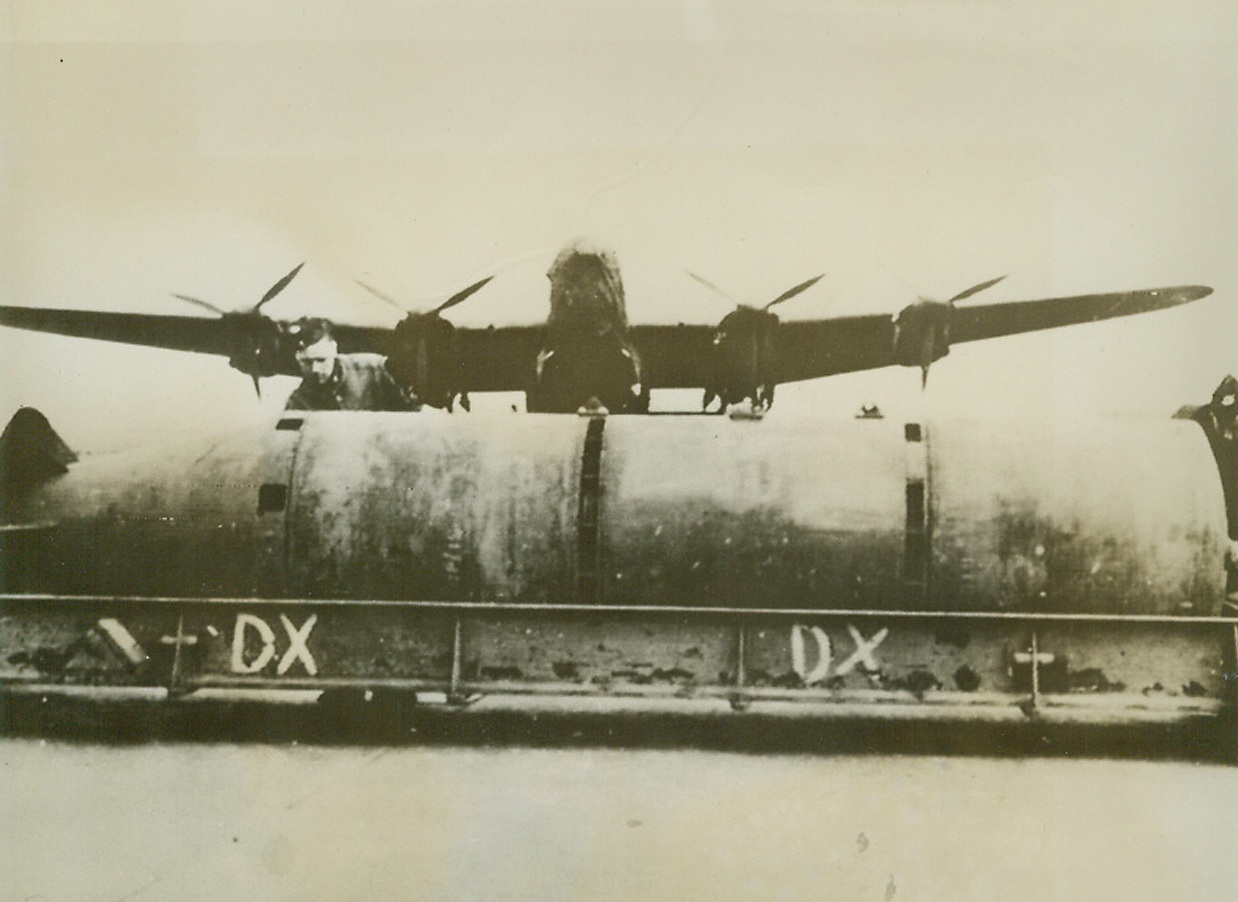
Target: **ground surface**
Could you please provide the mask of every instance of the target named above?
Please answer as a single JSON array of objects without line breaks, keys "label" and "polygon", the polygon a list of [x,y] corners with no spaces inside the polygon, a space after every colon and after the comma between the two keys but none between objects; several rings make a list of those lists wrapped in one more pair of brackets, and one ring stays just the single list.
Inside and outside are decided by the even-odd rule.
[{"label": "ground surface", "polygon": [[974,899],[978,900],[1121,899],[1227,900],[1238,885],[1238,857],[1233,854],[1238,807],[1238,767],[1173,758],[1099,757],[1089,748],[1046,755],[902,754],[897,749],[808,751],[701,748],[659,740],[655,748],[580,740],[580,730],[568,730],[546,747],[507,737],[479,746],[445,741],[324,740],[305,729],[271,743],[254,734],[219,742],[173,732],[118,744],[107,730],[66,739],[20,731],[0,741],[0,820],[7,838],[0,850],[0,900],[288,899],[629,900]]}]

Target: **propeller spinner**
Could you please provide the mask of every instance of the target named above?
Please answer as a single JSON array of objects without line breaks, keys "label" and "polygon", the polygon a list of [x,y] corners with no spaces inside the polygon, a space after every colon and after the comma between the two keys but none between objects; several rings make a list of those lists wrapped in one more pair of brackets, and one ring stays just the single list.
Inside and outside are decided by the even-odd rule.
[{"label": "propeller spinner", "polygon": [[737,303],[716,285],[703,277],[689,271],[687,275],[736,306],[719,324],[713,340],[713,374],[704,394],[703,408],[708,409],[715,399],[719,401],[719,413],[730,405],[749,400],[757,410],[766,410],[772,406],[776,384],[777,330],[779,319],[770,309],[800,294],[825,277],[823,273],[799,283],[760,307]]},{"label": "propeller spinner", "polygon": [[922,389],[926,388],[930,365],[949,353],[951,327],[957,311],[956,304],[992,287],[1005,279],[1005,275],[973,285],[944,302],[922,298],[902,309],[894,319],[894,361],[900,365],[920,367],[922,376]]},{"label": "propeller spinner", "polygon": [[256,393],[261,396],[259,379],[289,370],[288,354],[280,324],[260,312],[261,308],[276,297],[289,285],[305,264],[302,262],[271,286],[249,310],[228,311],[195,297],[174,293],[173,297],[217,314],[225,326],[229,351],[229,365],[252,378]]}]

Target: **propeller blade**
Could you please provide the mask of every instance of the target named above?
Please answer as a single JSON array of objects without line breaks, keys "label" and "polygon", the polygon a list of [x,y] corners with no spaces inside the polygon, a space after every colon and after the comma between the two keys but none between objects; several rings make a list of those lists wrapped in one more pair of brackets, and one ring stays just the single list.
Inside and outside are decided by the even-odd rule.
[{"label": "propeller blade", "polygon": [[999,277],[980,283],[967,289],[951,298],[948,303],[953,304],[957,302],[968,298],[998,284],[1008,276],[1004,275]]},{"label": "propeller blade", "polygon": [[173,293],[172,296],[177,299],[200,307],[215,313],[220,316],[225,315],[225,311],[205,301],[189,296]]},{"label": "propeller blade", "polygon": [[251,377],[257,397],[261,400],[260,380],[257,375],[252,375]]},{"label": "propeller blade", "polygon": [[264,305],[284,290],[305,264],[303,262],[295,267],[285,276],[273,285],[253,308],[251,312],[256,312]]},{"label": "propeller blade", "polygon": [[927,387],[927,382],[930,366],[926,364],[921,366],[922,378],[922,391],[925,391]]},{"label": "propeller blade", "polygon": [[736,303],[732,298],[716,285],[710,281],[690,271],[686,271],[689,276],[696,281],[712,291],[732,304]]},{"label": "propeller blade", "polygon": [[765,305],[764,309],[767,310],[776,305],[786,301],[808,289],[819,281],[824,277],[825,273],[822,273],[795,286]]},{"label": "propeller blade", "polygon": [[461,303],[490,282],[495,277],[492,275],[484,278],[453,295],[437,307],[430,311],[430,315],[436,315]]},{"label": "propeller blade", "polygon": [[354,282],[377,298],[394,307],[407,315],[410,311],[391,297],[378,289],[366,283],[359,280],[354,280]]}]

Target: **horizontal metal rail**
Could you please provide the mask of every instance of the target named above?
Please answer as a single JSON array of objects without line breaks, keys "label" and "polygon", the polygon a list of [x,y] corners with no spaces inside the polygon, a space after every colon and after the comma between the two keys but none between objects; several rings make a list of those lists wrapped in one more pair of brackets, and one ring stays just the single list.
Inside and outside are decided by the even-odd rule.
[{"label": "horizontal metal rail", "polygon": [[1060,622],[1228,625],[1238,626],[1238,616],[1118,614],[1067,612],[934,610],[830,608],[782,608],[649,605],[589,605],[558,603],[536,604],[530,603],[328,598],[276,598],[92,595],[0,594],[0,608],[7,604],[63,603],[203,606],[214,607],[276,607],[406,609],[412,611],[472,613],[577,614],[590,619],[598,619],[599,615],[680,616],[755,618],[807,618],[830,617],[863,618],[897,618],[913,620],[967,620],[1005,622]]}]

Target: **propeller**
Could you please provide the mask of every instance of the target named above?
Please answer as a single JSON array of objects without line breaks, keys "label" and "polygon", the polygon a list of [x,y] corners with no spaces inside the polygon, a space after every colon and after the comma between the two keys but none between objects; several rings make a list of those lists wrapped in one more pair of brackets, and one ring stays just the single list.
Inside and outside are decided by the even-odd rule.
[{"label": "propeller", "polygon": [[796,296],[811,287],[823,278],[826,273],[822,273],[817,276],[804,281],[786,291],[765,305],[762,309],[767,310]]},{"label": "propeller", "polygon": [[462,388],[462,364],[455,346],[455,326],[442,316],[444,312],[462,303],[494,279],[493,273],[455,293],[430,310],[422,313],[412,311],[380,290],[360,280],[355,280],[360,287],[405,314],[393,331],[387,367],[397,382],[411,390],[423,404],[451,410],[457,397],[465,409],[469,409],[467,392]]},{"label": "propeller", "polygon": [[433,309],[424,313],[415,313],[388,295],[376,288],[360,280],[355,280],[358,285],[379,299],[394,307],[409,316],[438,316],[443,312],[461,303],[494,279],[494,275],[490,275],[457,292]]},{"label": "propeller", "polygon": [[721,297],[731,303],[737,303],[730,296],[714,283],[703,277],[691,271],[686,271],[687,275],[696,281]]},{"label": "propeller", "polygon": [[174,293],[172,296],[180,300],[200,307],[221,316],[227,316],[227,312],[216,306],[205,301],[190,296]]},{"label": "propeller", "polygon": [[[826,273],[822,273],[799,284],[789,289],[759,308],[751,308],[765,311],[794,297],[811,287],[823,278]],[[711,281],[691,271],[686,271],[690,277],[729,302],[734,304],[738,307],[745,307],[749,305],[740,304],[732,299],[728,294]]]},{"label": "propeller", "polygon": [[304,260],[270,287],[258,302],[247,311],[226,311],[211,303],[188,295],[173,293],[172,296],[182,301],[198,306],[222,316],[250,315],[256,313],[267,303],[283,291],[305,265]]},{"label": "propeller", "polygon": [[261,397],[260,378],[276,374],[279,370],[281,351],[281,330],[278,324],[260,311],[262,307],[285,290],[305,264],[304,260],[272,285],[249,310],[229,311],[201,299],[183,294],[172,293],[176,299],[215,313],[226,324],[230,349],[229,363],[234,368],[251,377],[257,396]]},{"label": "propeller", "polygon": [[956,312],[956,305],[996,285],[1005,279],[1004,275],[973,285],[944,302],[921,297],[914,303],[904,308],[895,318],[894,352],[895,362],[909,366],[918,366],[921,371],[922,390],[926,389],[929,369],[932,363],[949,354],[951,326]]},{"label": "propeller", "polygon": [[1007,276],[1003,275],[998,277],[984,281],[967,289],[951,298],[947,303],[952,305],[958,302],[969,298],[985,290],[994,286],[1004,280]]}]

